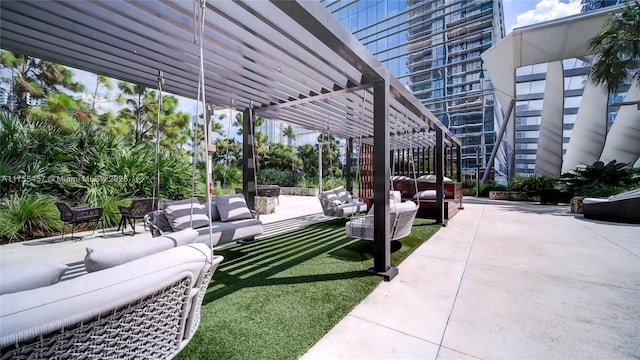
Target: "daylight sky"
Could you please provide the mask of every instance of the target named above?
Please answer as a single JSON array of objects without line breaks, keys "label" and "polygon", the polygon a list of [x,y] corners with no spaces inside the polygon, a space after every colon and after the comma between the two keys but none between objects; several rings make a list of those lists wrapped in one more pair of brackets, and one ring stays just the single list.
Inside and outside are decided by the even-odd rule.
[{"label": "daylight sky", "polygon": [[[580,11],[580,0],[503,0],[504,9],[505,25],[507,33],[511,32],[515,28],[546,21],[579,13]],[[95,85],[95,75],[80,71],[74,71],[76,80],[85,83],[88,88],[93,88]],[[196,114],[195,103],[196,102],[188,99],[180,98],[179,111],[186,112],[192,114]],[[109,107],[108,103],[103,106]]]}]

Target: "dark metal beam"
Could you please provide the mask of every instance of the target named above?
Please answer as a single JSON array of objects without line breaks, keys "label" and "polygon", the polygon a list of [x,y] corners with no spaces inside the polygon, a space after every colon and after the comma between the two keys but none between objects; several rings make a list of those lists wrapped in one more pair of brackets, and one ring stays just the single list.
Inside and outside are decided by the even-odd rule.
[{"label": "dark metal beam", "polygon": [[435,160],[436,189],[436,223],[446,226],[444,215],[444,157],[443,134],[442,130],[436,127],[436,137]]},{"label": "dark metal beam", "polygon": [[243,112],[243,191],[247,204],[250,209],[254,209],[255,207],[254,199],[257,192],[255,179],[256,173],[256,164],[253,144],[255,140],[253,135],[254,133],[254,129],[252,115],[250,109],[245,109]]},{"label": "dark metal beam", "polygon": [[374,200],[374,266],[367,271],[380,276],[387,282],[397,275],[398,269],[390,266],[390,214],[389,196],[390,182],[389,173],[390,163],[388,155],[390,150],[389,141],[389,86],[388,81],[377,81],[374,86],[374,161],[373,180]]}]

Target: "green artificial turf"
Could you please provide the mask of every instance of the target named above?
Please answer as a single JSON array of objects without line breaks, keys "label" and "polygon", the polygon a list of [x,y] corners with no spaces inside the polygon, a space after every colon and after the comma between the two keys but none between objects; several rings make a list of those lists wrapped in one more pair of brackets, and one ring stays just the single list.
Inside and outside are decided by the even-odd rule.
[{"label": "green artificial turf", "polygon": [[[296,359],[313,345],[371,292],[382,279],[377,276],[368,275],[365,270],[373,265],[373,242],[346,238],[344,227],[346,218],[305,227],[287,233],[269,237],[248,245],[234,245],[214,252],[226,258],[216,271],[210,284],[201,309],[202,319],[198,330],[188,345],[176,359],[183,359]],[[416,219],[411,235],[392,243],[391,265],[396,266],[420,245],[432,236],[441,227],[430,220]]]}]

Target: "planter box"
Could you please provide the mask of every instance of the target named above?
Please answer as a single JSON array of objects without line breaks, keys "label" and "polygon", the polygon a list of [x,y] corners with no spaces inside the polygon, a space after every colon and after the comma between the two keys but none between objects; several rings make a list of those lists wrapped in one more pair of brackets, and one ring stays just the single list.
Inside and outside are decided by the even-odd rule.
[{"label": "planter box", "polygon": [[254,207],[256,211],[260,214],[270,214],[275,213],[276,199],[275,197],[257,196],[254,199]]},{"label": "planter box", "polygon": [[311,188],[289,187],[281,187],[280,190],[280,194],[283,195],[307,196],[317,196],[319,195],[318,188]]},{"label": "planter box", "polygon": [[581,214],[583,213],[582,206],[583,197],[579,197],[577,196],[570,199],[570,210],[572,213]]},{"label": "planter box", "polygon": [[530,196],[527,192],[507,191],[489,191],[489,198],[492,200],[499,200],[520,201],[538,201]]}]

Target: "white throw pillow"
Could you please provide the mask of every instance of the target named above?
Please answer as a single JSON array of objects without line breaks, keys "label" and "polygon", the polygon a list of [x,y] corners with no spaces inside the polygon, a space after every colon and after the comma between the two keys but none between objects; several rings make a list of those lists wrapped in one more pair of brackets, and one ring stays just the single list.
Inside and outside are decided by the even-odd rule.
[{"label": "white throw pillow", "polygon": [[0,269],[0,295],[5,294],[34,289],[41,287],[52,285],[58,282],[68,268],[59,258],[46,261],[40,261],[36,263],[27,263],[3,265]]},{"label": "white throw pillow", "polygon": [[165,207],[164,212],[173,230],[176,231],[183,230],[190,227],[195,229],[210,225],[210,221],[204,208],[198,203],[194,202],[189,202],[191,203],[176,205],[169,205]]},{"label": "white throw pillow", "polygon": [[334,189],[334,191],[338,199],[339,200],[344,204],[348,203],[352,200],[350,195],[343,186],[339,187]]},{"label": "white throw pillow", "polygon": [[[418,192],[416,195],[414,195],[413,199],[428,200],[435,200],[437,194],[436,190],[426,190]],[[444,192],[443,194],[443,198],[445,198]]]},{"label": "white throw pillow", "polygon": [[221,221],[231,221],[245,219],[252,219],[253,217],[247,206],[244,196],[241,193],[236,195],[219,195],[215,196],[215,201]]},{"label": "white throw pillow", "polygon": [[[432,175],[426,175],[420,176],[417,180],[421,182],[435,183],[436,181],[436,175],[430,174]],[[452,182],[452,180],[451,179],[447,177],[443,177],[443,182]]]}]

